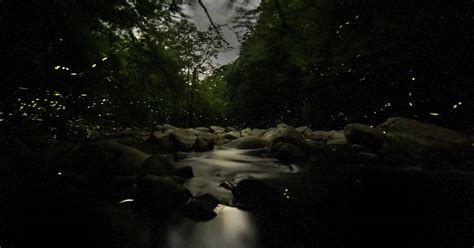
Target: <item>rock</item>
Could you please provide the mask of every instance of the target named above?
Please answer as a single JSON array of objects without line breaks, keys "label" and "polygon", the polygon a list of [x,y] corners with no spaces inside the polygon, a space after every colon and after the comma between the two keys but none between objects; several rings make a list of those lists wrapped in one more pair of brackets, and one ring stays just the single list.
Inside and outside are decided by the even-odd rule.
[{"label": "rock", "polygon": [[192,167],[188,166],[184,166],[186,167],[183,167],[176,169],[176,173],[175,174],[180,177],[185,179],[189,179],[194,177],[194,175]]},{"label": "rock", "polygon": [[169,130],[165,132],[163,137],[159,140],[158,148],[161,150],[170,152],[174,152],[178,150],[179,148],[179,147],[172,139],[171,141],[170,134],[175,131],[173,130]]},{"label": "rock", "polygon": [[162,127],[162,131],[165,132],[168,130],[175,130],[179,129],[179,128],[169,124],[164,124]]},{"label": "rock", "polygon": [[305,139],[305,141],[308,146],[310,152],[313,153],[318,153],[326,151],[331,148],[325,143],[321,141],[317,141],[310,139]]},{"label": "rock", "polygon": [[224,137],[225,138],[233,140],[231,139],[237,139],[241,137],[240,133],[237,131],[231,131],[227,133],[226,133]]},{"label": "rock", "polygon": [[186,128],[186,131],[195,135],[196,136],[201,135],[199,134],[203,133],[198,130],[192,128],[188,128],[187,130]]},{"label": "rock", "polygon": [[279,128],[288,128],[289,126],[285,123],[279,123],[279,125],[278,123],[276,127]]},{"label": "rock", "polygon": [[230,142],[231,140],[224,138],[219,138],[215,140],[215,145],[217,146],[221,146],[225,144]]},{"label": "rock", "polygon": [[297,131],[303,135],[303,138],[311,138],[309,137],[313,136],[313,132],[310,128],[306,126],[304,126],[296,128],[296,132]]},{"label": "rock", "polygon": [[206,133],[210,133],[212,130],[210,128],[204,127],[196,127],[195,129],[201,132]]},{"label": "rock", "polygon": [[282,128],[283,124],[279,127],[272,129],[263,135],[263,138],[269,142],[269,148],[272,154],[280,160],[285,162],[300,161],[306,157],[306,153],[309,149],[302,136],[295,128],[288,126]]},{"label": "rock", "polygon": [[252,129],[250,128],[246,128],[242,130],[241,131],[241,136],[243,137],[252,136],[253,134]]},{"label": "rock", "polygon": [[197,151],[201,152],[202,151],[208,151],[214,149],[215,137],[214,135],[207,133],[202,133],[197,136],[197,137],[194,149]]},{"label": "rock", "polygon": [[306,151],[302,149],[298,146],[294,144],[289,143],[279,142],[272,146],[271,149],[272,154],[281,161],[287,163],[292,162],[296,162],[304,160],[307,156],[305,152]]},{"label": "rock", "polygon": [[165,135],[165,133],[161,131],[157,131],[153,132],[153,137],[158,141],[160,141]]},{"label": "rock", "polygon": [[316,141],[327,141],[331,139],[331,135],[326,131],[315,131],[309,138]]},{"label": "rock", "polygon": [[268,131],[265,129],[258,129],[256,128],[252,130],[252,135],[258,137],[260,137],[266,132]]},{"label": "rock", "polygon": [[192,199],[191,193],[183,186],[178,183],[170,177],[159,177],[151,175],[147,175],[137,181],[137,192],[136,201],[138,206],[147,212],[155,219],[162,220],[175,210],[181,208]]},{"label": "rock", "polygon": [[336,131],[338,130],[333,130],[328,132],[330,138],[333,139],[346,139],[344,132],[344,130]]},{"label": "rock", "polygon": [[178,152],[174,153],[173,158],[175,161],[184,159],[189,158],[189,153],[185,152],[177,151]]},{"label": "rock", "polygon": [[184,151],[191,151],[194,147],[195,143],[197,139],[196,135],[195,135],[191,133],[186,130],[180,129],[170,133],[169,136],[171,141],[173,141],[179,148],[179,150]]},{"label": "rock", "polygon": [[267,147],[268,143],[268,141],[262,138],[257,137],[253,136],[246,136],[248,137],[243,137],[239,139],[231,141],[230,143],[225,144],[225,147],[227,147],[239,149],[254,149],[263,148]]},{"label": "rock", "polygon": [[327,143],[329,145],[345,145],[349,142],[345,139],[330,139],[332,140],[328,140]]},{"label": "rock", "polygon": [[238,132],[238,130],[236,128],[232,127],[226,127],[225,130],[225,132],[229,132],[233,131]]},{"label": "rock", "polygon": [[181,213],[187,217],[195,220],[206,221],[212,219],[218,215],[213,210],[218,206],[219,202],[215,197],[209,194],[205,194],[194,199],[187,204],[186,204]]},{"label": "rock", "polygon": [[356,155],[358,159],[363,160],[361,161],[372,162],[379,161],[381,160],[379,156],[373,153],[365,152],[361,152]]},{"label": "rock", "polygon": [[65,158],[65,168],[72,172],[90,174],[88,175],[96,177],[125,176],[131,176],[136,174],[141,165],[151,156],[132,147],[126,146],[113,141],[101,141],[84,144],[72,150]]},{"label": "rock", "polygon": [[211,126],[210,129],[211,127],[211,131],[212,129],[214,133],[218,134],[223,133],[225,132],[225,128],[217,126]]},{"label": "rock", "polygon": [[154,155],[150,157],[149,157],[138,170],[137,176],[140,178],[148,175],[161,176],[167,176],[175,174],[176,171],[174,166],[170,160],[169,158],[159,155]]},{"label": "rock", "polygon": [[383,156],[387,159],[397,161],[416,161],[417,163],[434,165],[444,161],[459,163],[465,163],[473,158],[474,148],[470,139],[465,135],[456,131],[441,127],[436,125],[401,117],[394,117],[379,125],[377,129],[384,134],[385,142],[383,148]]},{"label": "rock", "polygon": [[357,123],[353,123],[347,125],[344,129],[344,134],[347,140],[352,144],[356,144],[361,145],[371,150],[376,152],[382,149],[384,141],[383,140],[383,136],[382,132],[377,129],[367,125]]}]

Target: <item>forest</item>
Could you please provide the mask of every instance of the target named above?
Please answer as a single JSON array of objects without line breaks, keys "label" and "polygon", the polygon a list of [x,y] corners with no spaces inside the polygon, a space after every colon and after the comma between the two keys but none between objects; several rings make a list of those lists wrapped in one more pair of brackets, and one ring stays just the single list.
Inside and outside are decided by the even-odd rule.
[{"label": "forest", "polygon": [[0,0],[0,116],[0,247],[27,247],[28,241],[35,240],[50,247],[163,247],[349,247],[379,243],[376,237],[393,243],[393,247],[471,247],[474,227],[474,162],[473,1],[278,0],[64,0],[18,1]]},{"label": "forest", "polygon": [[240,13],[229,25],[246,28],[239,38],[243,40],[239,58],[230,64],[219,66],[213,59],[219,52],[232,49],[220,35],[220,27],[199,31],[181,10],[182,1],[117,1],[93,1],[3,2],[1,15],[2,31],[1,65],[4,69],[0,118],[3,130],[42,130],[61,136],[78,134],[85,135],[104,129],[132,127],[147,128],[160,123],[170,123],[178,126],[221,125],[267,127],[279,122],[329,129],[342,127],[351,122],[377,122],[392,116],[403,116],[432,122],[467,131],[472,120],[472,84],[471,37],[472,16],[466,12],[471,3],[467,1],[453,3],[437,2],[428,4],[424,2],[328,1],[263,1],[257,9]]}]

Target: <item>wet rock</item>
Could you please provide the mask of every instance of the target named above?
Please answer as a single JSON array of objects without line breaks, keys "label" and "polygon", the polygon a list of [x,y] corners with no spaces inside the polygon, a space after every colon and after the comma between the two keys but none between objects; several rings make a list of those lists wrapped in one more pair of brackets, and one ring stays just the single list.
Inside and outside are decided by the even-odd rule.
[{"label": "wet rock", "polygon": [[222,138],[217,138],[215,141],[215,145],[217,146],[221,146],[225,144],[230,142],[231,141],[230,139]]},{"label": "wet rock", "polygon": [[201,132],[206,133],[210,133],[212,130],[210,128],[206,127],[196,127],[195,129]]},{"label": "wet rock", "polygon": [[256,128],[252,130],[252,135],[258,137],[260,137],[266,132],[268,131],[265,129],[260,129]]},{"label": "wet rock", "polygon": [[290,162],[295,162],[304,160],[307,156],[306,152],[298,146],[294,144],[288,143],[280,142],[275,144],[271,147],[271,151],[273,155],[274,156],[280,160],[280,161],[289,163]]},{"label": "wet rock", "polygon": [[276,127],[279,128],[288,128],[289,126],[285,123],[279,123],[279,125],[278,123]]},{"label": "wet rock", "polygon": [[214,149],[215,137],[214,135],[207,133],[202,133],[197,136],[197,137],[195,145],[195,150],[198,151],[208,151]]},{"label": "wet rock", "polygon": [[190,133],[195,135],[196,136],[201,135],[199,134],[203,133],[197,130],[192,128],[187,128],[189,129],[185,129],[186,131]]},{"label": "wet rock", "polygon": [[309,137],[313,136],[313,131],[307,126],[304,126],[296,128],[296,132],[297,131],[302,134],[304,138],[311,138]]},{"label": "wet rock", "polygon": [[306,151],[309,151],[308,146],[304,140],[302,136],[296,129],[292,127],[287,126],[283,128],[276,128],[271,130],[264,134],[263,138],[269,142],[269,148],[271,152],[274,156],[282,161],[286,162],[299,161],[303,160],[306,156]]},{"label": "wet rock", "polygon": [[244,128],[246,129],[242,129],[241,132],[241,136],[244,137],[250,136],[253,135],[252,129],[250,128]]},{"label": "wet rock", "polygon": [[385,142],[383,148],[383,156],[387,159],[397,161],[414,161],[418,163],[434,165],[444,161],[455,163],[464,163],[472,159],[474,152],[471,140],[465,135],[456,131],[445,128],[432,124],[406,118],[398,117],[394,117],[379,125],[377,129],[384,134]]},{"label": "wet rock", "polygon": [[352,144],[356,144],[361,145],[373,151],[378,151],[382,149],[383,145],[383,133],[377,129],[367,125],[357,123],[353,123],[347,125],[344,129],[344,133],[347,140]]},{"label": "wet rock", "polygon": [[349,142],[345,139],[331,139],[327,141],[327,144],[330,145],[345,145]]},{"label": "wet rock", "polygon": [[172,130],[168,131],[167,131],[163,137],[159,140],[158,145],[158,149],[165,151],[172,152],[178,151],[179,147],[176,143],[172,141],[169,134],[173,132]]},{"label": "wet rock", "polygon": [[326,151],[331,148],[327,145],[327,144],[321,141],[317,141],[310,139],[305,139],[305,141],[308,146],[310,152],[313,153],[318,153]]},{"label": "wet rock", "polygon": [[153,155],[147,159],[139,169],[137,174],[138,178],[140,178],[148,175],[161,176],[167,176],[175,174],[176,171],[174,166],[168,157],[166,157],[159,155]]},{"label": "wet rock", "polygon": [[174,152],[173,158],[175,161],[185,159],[190,157],[189,154],[190,153],[184,152],[179,151],[175,153]]},{"label": "wet rock", "polygon": [[325,131],[314,131],[312,135],[309,138],[316,141],[327,141],[331,139],[329,132]]},{"label": "wet rock", "polygon": [[370,161],[368,162],[374,161],[378,161],[382,159],[377,155],[373,153],[367,152],[359,152],[356,157],[361,160],[364,161]]},{"label": "wet rock", "polygon": [[179,129],[179,128],[169,124],[165,124],[162,126],[162,130],[161,131],[165,132],[169,130],[173,130],[175,131]]},{"label": "wet rock", "polygon": [[226,127],[225,130],[225,132],[229,132],[234,131],[238,132],[238,130],[236,128],[232,127]]},{"label": "wet rock", "polygon": [[205,194],[196,198],[192,200],[187,204],[184,207],[180,212],[187,217],[196,220],[207,221],[217,216],[214,210],[220,202],[213,196],[209,194]]},{"label": "wet rock", "polygon": [[135,175],[144,162],[151,156],[135,148],[123,145],[113,141],[101,141],[99,142],[93,142],[81,145],[72,150],[65,158],[65,168],[72,172],[88,174],[93,177],[126,176]]},{"label": "wet rock", "polygon": [[233,140],[231,139],[237,139],[241,137],[240,133],[237,131],[231,131],[227,133],[226,133],[224,137],[225,138]]},{"label": "wet rock", "polygon": [[254,149],[263,148],[267,147],[268,143],[265,139],[253,136],[246,136],[248,137],[243,137],[239,139],[232,141],[231,142],[226,144],[225,147],[227,147],[239,149]]},{"label": "wet rock", "polygon": [[339,130],[341,131],[335,130],[333,130],[328,132],[330,139],[346,139],[344,132],[344,130]]},{"label": "wet rock", "polygon": [[219,134],[223,133],[225,132],[225,128],[217,126],[211,126],[210,129],[211,127],[211,131],[212,129],[214,133]]},{"label": "wet rock", "polygon": [[151,175],[147,175],[137,181],[137,194],[136,201],[138,206],[156,219],[161,220],[170,215],[169,214],[177,209],[181,208],[192,199],[191,193],[183,186],[178,183],[170,177],[160,177]]},{"label": "wet rock", "polygon": [[175,170],[175,175],[176,175],[184,179],[189,179],[194,177],[194,175],[192,167],[188,166],[184,166],[186,167],[182,167]]},{"label": "wet rock", "polygon": [[179,148],[179,150],[184,151],[190,151],[193,149],[196,142],[197,137],[193,134],[186,130],[177,130],[176,131],[169,134],[170,140],[174,142]]},{"label": "wet rock", "polygon": [[152,133],[152,134],[155,139],[155,140],[160,141],[165,135],[165,133],[161,131],[156,131]]}]

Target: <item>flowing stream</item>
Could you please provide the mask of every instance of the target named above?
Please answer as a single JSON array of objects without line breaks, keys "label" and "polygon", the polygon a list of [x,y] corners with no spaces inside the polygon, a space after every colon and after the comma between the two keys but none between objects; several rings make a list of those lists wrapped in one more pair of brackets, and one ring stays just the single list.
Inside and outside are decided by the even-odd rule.
[{"label": "flowing stream", "polygon": [[[240,181],[244,179],[274,180],[281,181],[285,179],[297,176],[301,170],[295,166],[282,165],[275,159],[267,156],[266,150],[217,149],[212,151],[203,153],[190,153],[190,157],[177,162],[175,167],[192,166],[195,177],[187,181],[185,186],[195,195],[200,195],[208,193],[214,196],[226,205],[220,203],[215,210],[218,216],[208,222],[197,222],[178,215],[171,217],[168,221],[167,232],[164,236],[164,247],[176,248],[191,247],[205,247],[214,248],[227,247],[244,248],[261,247],[261,242],[259,232],[260,227],[257,221],[258,217],[252,212],[232,207],[232,194],[230,190],[220,186],[220,184],[227,181],[235,185]],[[281,183],[282,188],[285,183]]]}]

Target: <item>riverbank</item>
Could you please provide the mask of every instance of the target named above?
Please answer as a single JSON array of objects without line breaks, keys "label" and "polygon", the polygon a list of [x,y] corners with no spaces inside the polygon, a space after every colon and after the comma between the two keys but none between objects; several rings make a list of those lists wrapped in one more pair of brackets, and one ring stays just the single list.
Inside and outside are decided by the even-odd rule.
[{"label": "riverbank", "polygon": [[[390,119],[376,128],[360,124],[351,124],[341,131],[314,131],[306,127],[293,128],[283,123],[267,130],[222,128],[218,127],[186,129],[164,125],[151,132],[129,130],[114,134],[103,134],[94,140],[70,145],[52,142],[43,150],[28,149],[26,145],[4,139],[6,153],[2,156],[8,176],[3,180],[5,199],[2,238],[21,247],[32,240],[52,246],[163,247],[204,247],[218,247],[227,236],[247,234],[235,239],[235,243],[224,243],[234,247],[287,247],[346,247],[391,240],[390,245],[412,246],[429,244],[435,247],[469,243],[473,228],[474,196],[470,138],[451,130],[402,118]],[[242,216],[248,216],[245,231],[238,228]],[[209,241],[212,232],[217,232],[215,242]],[[230,212],[232,217],[218,216],[224,212]],[[200,238],[198,230],[202,230],[207,234]],[[234,231],[224,232],[224,225]]]}]

